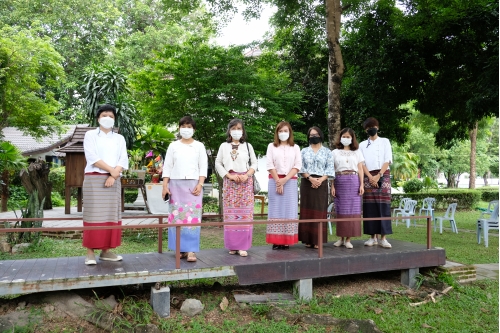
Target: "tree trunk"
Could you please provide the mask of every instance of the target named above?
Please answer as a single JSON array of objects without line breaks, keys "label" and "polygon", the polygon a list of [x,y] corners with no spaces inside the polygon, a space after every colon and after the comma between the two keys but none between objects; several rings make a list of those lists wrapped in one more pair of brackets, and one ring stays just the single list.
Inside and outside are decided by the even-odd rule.
[{"label": "tree trunk", "polygon": [[52,185],[48,180],[49,168],[49,164],[44,161],[39,159],[37,161],[30,163],[27,170],[23,169],[20,173],[21,181],[27,192],[30,194],[37,190],[39,202],[40,202],[45,198],[43,210],[52,209],[51,195]]},{"label": "tree trunk", "polygon": [[478,122],[476,122],[473,129],[470,132],[471,151],[470,154],[470,163],[469,184],[469,189],[474,189],[475,187],[476,175],[476,150],[477,140]]},{"label": "tree trunk", "polygon": [[452,173],[447,173],[446,177],[447,181],[447,187],[449,188],[453,188],[457,187],[456,184],[456,174]]},{"label": "tree trunk", "polygon": [[488,171],[484,173],[483,178],[484,182],[484,186],[488,186],[489,185],[488,180],[490,177],[491,172],[488,169]]},{"label": "tree trunk", "polygon": [[344,64],[340,47],[339,39],[340,35],[342,7],[339,0],[326,0],[326,22],[327,42],[329,50],[328,77],[328,112],[327,116],[329,145],[330,149],[334,149],[335,140],[341,130],[341,116],[340,93],[341,85],[344,72]]},{"label": "tree trunk", "polygon": [[7,170],[3,170],[1,178],[3,185],[1,185],[1,210],[2,212],[6,212],[8,208],[7,206],[9,195],[9,171]]}]

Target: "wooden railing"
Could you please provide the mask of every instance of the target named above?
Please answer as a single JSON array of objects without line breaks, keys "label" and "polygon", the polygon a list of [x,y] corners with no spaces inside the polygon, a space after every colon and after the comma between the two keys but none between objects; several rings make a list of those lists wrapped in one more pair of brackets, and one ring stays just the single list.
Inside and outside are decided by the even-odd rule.
[{"label": "wooden railing", "polygon": [[[176,261],[176,269],[180,269],[180,235],[181,227],[186,226],[185,224],[164,224],[163,221],[168,218],[168,215],[139,215],[137,216],[122,216],[122,219],[135,219],[142,218],[153,219],[158,218],[158,224],[136,225],[127,225],[84,227],[49,227],[27,228],[0,228],[0,233],[19,232],[63,231],[79,231],[90,230],[113,229],[158,229],[158,253],[163,253],[163,229],[176,227],[176,251],[175,255]],[[245,225],[272,224],[278,223],[282,224],[293,223],[312,223],[343,222],[360,220],[364,222],[378,220],[382,218],[354,218],[350,217],[348,218],[314,219],[304,220],[256,220],[245,222],[205,222],[189,224],[190,227],[197,226],[203,227],[204,226]],[[5,222],[18,222],[63,221],[61,220],[75,221],[79,220],[83,222],[81,217],[56,217],[52,218],[34,218],[20,219],[14,218],[0,219],[0,223]],[[426,218],[427,222],[427,249],[431,249],[431,216],[412,216],[412,219]],[[323,258],[323,228],[318,228],[318,257]],[[383,220],[400,220],[402,217],[384,217]],[[221,217],[220,215],[204,215],[205,218],[214,218]],[[253,214],[257,216],[266,214]]]}]

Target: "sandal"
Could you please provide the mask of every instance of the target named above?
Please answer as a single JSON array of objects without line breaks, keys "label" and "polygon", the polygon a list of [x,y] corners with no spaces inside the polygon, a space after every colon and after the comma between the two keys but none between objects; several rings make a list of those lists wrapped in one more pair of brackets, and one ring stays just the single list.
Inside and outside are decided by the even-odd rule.
[{"label": "sandal", "polygon": [[186,252],[180,252],[180,258],[183,259],[187,258],[188,257],[188,253]]},{"label": "sandal", "polygon": [[238,251],[236,250],[233,250],[229,251],[230,256],[231,255],[234,255],[238,253]]},{"label": "sandal", "polygon": [[306,249],[307,248],[311,248],[313,246],[310,244],[305,244]]},{"label": "sandal", "polygon": [[187,255],[187,261],[190,262],[196,262],[197,259],[195,253],[193,252],[188,252]]},{"label": "sandal", "polygon": [[248,255],[247,251],[241,250],[239,251],[237,251],[241,257],[247,257]]},{"label": "sandal", "polygon": [[314,248],[315,249],[319,249],[318,245],[314,245],[313,249]]}]

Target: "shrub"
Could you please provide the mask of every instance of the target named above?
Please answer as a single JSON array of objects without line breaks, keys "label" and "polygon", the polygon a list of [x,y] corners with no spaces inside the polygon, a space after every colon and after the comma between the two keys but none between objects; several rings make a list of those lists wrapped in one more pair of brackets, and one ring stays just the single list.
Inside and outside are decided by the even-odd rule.
[{"label": "shrub", "polygon": [[432,197],[436,199],[434,207],[443,209],[447,208],[449,204],[457,202],[457,209],[463,209],[472,210],[481,199],[481,192],[476,190],[452,190],[442,189],[438,191],[440,192],[432,191],[429,193],[414,193],[392,194],[392,206],[398,206],[401,199],[405,197],[409,197],[418,201],[418,206],[421,206],[423,199],[427,197]]},{"label": "shrub", "polygon": [[55,167],[50,169],[49,176],[48,175],[49,180],[52,184],[52,191],[54,192],[58,192],[63,198],[65,195],[65,167],[63,166],[61,167]]},{"label": "shrub", "polygon": [[9,206],[14,207],[18,207],[22,206],[22,207],[26,206],[27,200],[28,202],[28,197],[29,197],[27,192],[23,186],[10,185],[9,188],[9,198],[8,202]]},{"label": "shrub", "polygon": [[202,202],[203,204],[203,213],[210,212],[218,212],[219,207],[218,204],[218,199],[214,197],[208,196],[203,196]]},{"label": "shrub", "polygon": [[138,189],[134,188],[126,188],[124,194],[124,202],[127,203],[131,203],[135,202],[138,196]]},{"label": "shrub", "polygon": [[420,192],[423,188],[424,184],[420,180],[415,178],[407,181],[403,184],[403,189],[405,193],[415,193]]},{"label": "shrub", "polygon": [[487,190],[480,190],[481,192],[481,200],[488,202],[490,201],[499,200],[499,190],[497,189],[489,189]]},{"label": "shrub", "polygon": [[65,201],[64,199],[59,192],[51,192],[51,200],[53,207],[60,207],[65,206]]}]

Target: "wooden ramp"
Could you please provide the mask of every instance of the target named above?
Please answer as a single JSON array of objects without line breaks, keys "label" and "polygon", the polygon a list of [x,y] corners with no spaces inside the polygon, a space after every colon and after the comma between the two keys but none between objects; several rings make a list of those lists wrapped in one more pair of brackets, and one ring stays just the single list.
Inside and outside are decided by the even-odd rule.
[{"label": "wooden ramp", "polygon": [[440,248],[427,249],[424,245],[395,240],[391,240],[392,249],[386,249],[379,246],[368,247],[363,245],[363,240],[352,241],[354,249],[349,250],[344,247],[336,248],[331,243],[325,244],[323,258],[318,258],[317,250],[306,248],[299,243],[288,250],[272,250],[270,246],[250,248],[248,257],[241,257],[237,255],[229,255],[225,249],[215,249],[203,250],[197,254],[198,261],[192,264],[181,259],[181,269],[175,270],[174,252],[157,253],[123,254],[123,262],[108,262],[98,261],[97,265],[87,267],[84,263],[84,257],[69,257],[0,261],[0,295],[19,294],[49,291],[75,289],[193,279],[237,275],[240,285],[246,285],[344,275],[382,271],[415,269],[415,268],[445,265],[445,250]]}]

